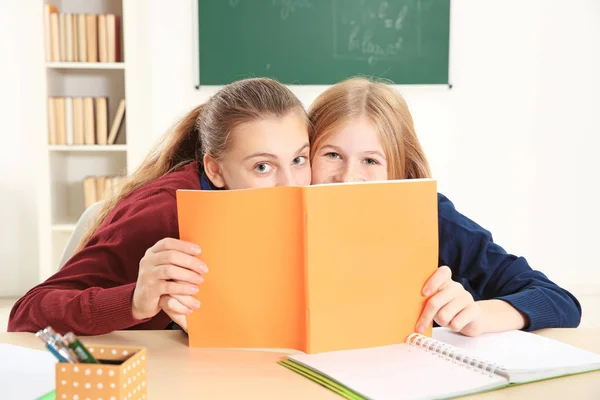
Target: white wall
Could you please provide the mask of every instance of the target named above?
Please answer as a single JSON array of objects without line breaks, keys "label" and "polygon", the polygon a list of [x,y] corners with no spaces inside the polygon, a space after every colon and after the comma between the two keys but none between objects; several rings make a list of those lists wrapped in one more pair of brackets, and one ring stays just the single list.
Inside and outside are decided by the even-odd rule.
[{"label": "white wall", "polygon": [[[596,116],[600,108],[600,2],[589,0],[560,1],[556,0],[501,1],[455,0],[452,4],[451,39],[451,90],[437,87],[399,87],[411,106],[419,134],[429,157],[441,191],[453,200],[458,209],[493,232],[496,241],[509,251],[526,256],[531,263],[563,285],[600,291],[600,260],[594,253],[599,235],[600,216],[596,205],[598,161],[593,159],[600,144],[600,122]],[[137,48],[139,76],[143,76],[146,93],[128,93],[128,102],[144,101],[147,108],[143,114],[143,129],[149,137],[157,138],[185,111],[208,98],[215,89],[194,90],[192,9],[193,0],[170,2],[170,7],[164,7],[153,1],[130,6],[146,17],[139,22],[148,38],[145,48]],[[304,104],[309,105],[325,87],[292,87]],[[144,147],[131,160],[136,163],[143,158]]]},{"label": "white wall", "polygon": [[[600,262],[596,254],[600,216],[596,203],[599,162],[595,156],[600,144],[600,122],[597,117],[600,103],[600,4],[595,0],[575,0],[568,2],[553,0],[456,0],[452,1],[451,43],[451,72],[453,88],[399,87],[411,106],[419,134],[430,159],[440,190],[453,200],[457,208],[492,231],[497,241],[511,252],[522,254],[556,281],[569,287],[586,287],[600,292]],[[37,281],[36,177],[42,172],[34,155],[43,151],[39,135],[46,123],[34,111],[43,109],[44,98],[35,99],[44,83],[41,13],[41,1],[31,0],[0,1],[0,54],[7,55],[0,64],[0,118],[3,130],[0,151],[0,296],[20,295]],[[128,138],[130,149],[127,160],[131,168],[141,161],[150,143],[161,135],[176,118],[195,105],[206,100],[215,90],[194,90],[192,0],[180,0],[170,3],[123,0],[125,17]],[[304,104],[308,106],[324,87],[292,87]],[[37,144],[25,144],[25,139],[38,136]]]},{"label": "white wall", "polygon": [[45,135],[43,119],[35,112],[42,109],[45,100],[38,95],[44,84],[42,29],[40,23],[42,19],[41,1],[32,0],[0,1],[0,54],[2,54],[0,65],[0,87],[2,91],[0,98],[0,124],[1,128],[0,165],[0,297],[21,295],[37,282],[37,248],[38,244],[37,227],[37,177],[42,167],[36,158],[41,150],[42,142],[39,135]]}]

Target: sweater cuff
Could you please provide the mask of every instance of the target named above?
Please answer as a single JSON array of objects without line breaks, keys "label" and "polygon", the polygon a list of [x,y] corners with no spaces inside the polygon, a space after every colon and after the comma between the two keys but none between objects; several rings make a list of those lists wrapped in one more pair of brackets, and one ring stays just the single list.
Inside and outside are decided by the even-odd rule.
[{"label": "sweater cuff", "polygon": [[527,319],[527,323],[523,330],[528,331],[534,331],[545,328],[558,326],[557,316],[550,304],[546,301],[545,295],[536,289],[526,289],[526,290],[497,298],[507,302],[520,312],[525,315]]},{"label": "sweater cuff", "polygon": [[139,320],[134,317],[132,313],[132,299],[134,290],[136,286],[136,282],[128,284],[101,290],[94,296],[93,305],[91,309],[91,320],[97,331],[110,332],[117,330],[123,330],[147,321],[150,319]]}]

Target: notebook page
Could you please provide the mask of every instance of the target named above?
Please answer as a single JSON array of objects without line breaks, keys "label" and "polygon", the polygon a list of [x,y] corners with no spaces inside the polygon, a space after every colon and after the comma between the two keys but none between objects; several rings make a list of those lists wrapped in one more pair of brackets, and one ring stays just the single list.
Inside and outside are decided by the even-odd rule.
[{"label": "notebook page", "polygon": [[55,389],[55,365],[57,360],[49,351],[35,350],[23,347],[7,344],[0,344],[0,386],[2,393],[2,399],[5,396],[13,400],[29,400],[37,398]]},{"label": "notebook page", "polygon": [[493,361],[506,371],[510,377],[511,382],[523,382],[600,368],[600,355],[573,346],[559,341],[524,331],[512,331],[486,334],[473,338],[455,333],[446,328],[434,328],[433,337],[438,340],[462,349],[467,354],[488,361]]},{"label": "notebook page", "polygon": [[390,399],[437,399],[458,396],[506,386],[508,383],[506,379],[497,375],[490,376],[449,361],[430,352],[404,344],[372,348],[310,354],[297,354],[288,357],[340,383],[365,397],[381,400]]}]

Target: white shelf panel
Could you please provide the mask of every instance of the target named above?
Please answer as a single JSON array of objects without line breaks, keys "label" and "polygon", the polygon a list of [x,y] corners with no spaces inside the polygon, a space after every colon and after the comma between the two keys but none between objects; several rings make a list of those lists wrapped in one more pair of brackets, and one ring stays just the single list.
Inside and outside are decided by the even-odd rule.
[{"label": "white shelf panel", "polygon": [[123,175],[126,170],[126,152],[103,152],[50,152],[50,172],[51,224],[61,225],[75,223],[85,209],[83,182],[86,176],[106,176]]},{"label": "white shelf panel", "polygon": [[49,145],[48,147],[49,151],[60,152],[123,152],[127,151],[127,146],[120,144],[116,144],[114,145]]},{"label": "white shelf panel", "polygon": [[53,224],[52,227],[52,231],[55,232],[63,232],[67,233],[72,232],[75,228],[76,224],[74,223],[61,223],[59,224]]},{"label": "white shelf panel", "polygon": [[112,63],[88,62],[47,62],[45,67],[52,69],[77,69],[81,70],[85,69],[106,70],[125,70],[125,63],[123,62]]}]

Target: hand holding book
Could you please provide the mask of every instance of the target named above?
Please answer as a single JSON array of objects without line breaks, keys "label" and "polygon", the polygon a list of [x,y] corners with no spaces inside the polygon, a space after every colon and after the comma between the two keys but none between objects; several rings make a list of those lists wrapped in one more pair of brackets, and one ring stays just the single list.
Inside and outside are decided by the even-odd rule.
[{"label": "hand holding book", "polygon": [[158,242],[148,250],[140,262],[137,284],[133,294],[132,305],[132,313],[135,318],[140,319],[150,318],[157,314],[164,307],[172,314],[190,313],[194,309],[199,307],[199,302],[192,296],[198,293],[198,285],[204,281],[202,274],[208,271],[206,264],[196,257],[200,252],[200,248],[194,244],[176,239],[166,238]]},{"label": "hand holding book", "polygon": [[522,329],[526,324],[526,318],[507,302],[495,299],[475,301],[470,293],[458,282],[452,280],[451,270],[445,265],[437,269],[423,286],[423,295],[429,297],[415,328],[416,333],[422,333],[434,320],[439,325],[468,336],[474,337],[486,333]]},{"label": "hand holding book", "polygon": [[423,296],[430,296],[417,323],[416,332],[423,333],[428,326],[435,320],[440,326],[449,328],[457,332],[467,331],[474,333],[478,330],[473,328],[481,315],[481,309],[470,293],[458,282],[452,280],[452,274],[450,268],[446,266],[442,266],[436,270],[434,274],[430,277],[423,287]]}]

